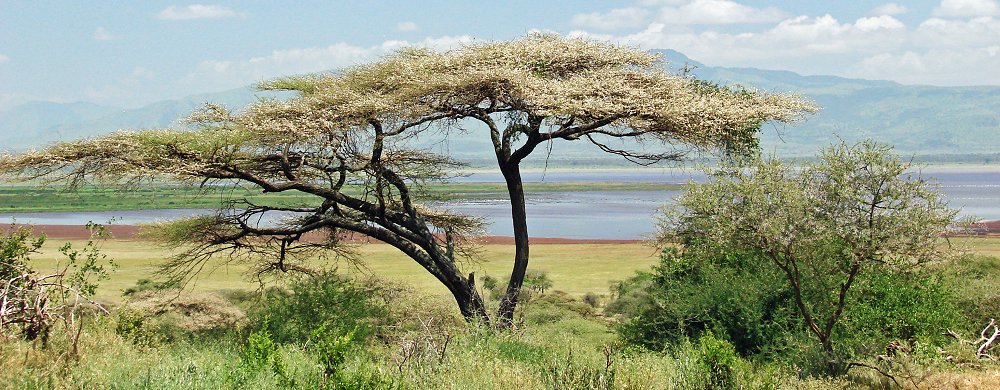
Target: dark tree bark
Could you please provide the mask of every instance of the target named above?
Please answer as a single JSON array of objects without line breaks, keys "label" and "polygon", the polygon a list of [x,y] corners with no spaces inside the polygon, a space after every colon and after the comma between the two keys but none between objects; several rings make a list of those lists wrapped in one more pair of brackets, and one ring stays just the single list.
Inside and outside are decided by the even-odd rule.
[{"label": "dark tree bark", "polygon": [[501,169],[507,186],[510,199],[515,248],[515,252],[511,276],[507,289],[500,303],[498,314],[498,326],[507,327],[512,325],[514,311],[518,302],[529,259],[529,239],[527,227],[523,185],[518,165],[514,164],[505,166],[501,165]]}]

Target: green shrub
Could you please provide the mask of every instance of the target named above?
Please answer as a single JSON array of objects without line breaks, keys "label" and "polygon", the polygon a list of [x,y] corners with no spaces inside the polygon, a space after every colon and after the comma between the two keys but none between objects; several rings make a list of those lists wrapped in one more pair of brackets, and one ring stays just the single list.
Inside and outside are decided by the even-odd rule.
[{"label": "green shrub", "polygon": [[[526,271],[521,290],[522,299],[530,299],[531,293],[544,293],[555,284],[549,277],[547,271],[531,269]],[[501,284],[498,279],[488,275],[483,278],[483,287],[489,291],[492,297],[497,298],[501,297],[506,293],[506,289],[509,283],[509,278],[505,279]]]},{"label": "green shrub", "polygon": [[853,304],[846,309],[841,340],[849,340],[855,351],[869,356],[884,350],[888,343],[895,340],[912,343],[917,340],[935,347],[950,341],[942,333],[962,323],[961,312],[956,304],[956,298],[938,276],[919,274],[897,274],[885,272],[873,272],[865,275],[859,280]]},{"label": "green shrub", "polygon": [[362,286],[333,273],[325,273],[320,275],[298,279],[291,284],[290,291],[271,289],[264,295],[265,303],[251,313],[251,327],[255,329],[266,327],[276,342],[302,345],[311,337],[316,329],[324,328],[338,334],[345,334],[354,331],[356,340],[364,341],[374,332],[373,324],[386,319],[388,311],[384,304],[376,300],[381,287],[377,286]]},{"label": "green shrub", "polygon": [[[650,276],[640,274],[631,281],[619,284],[618,298],[608,305],[608,310],[625,310],[623,323],[617,330],[626,341],[659,351],[684,339],[698,339],[705,331],[714,331],[720,337],[730,341],[741,355],[746,356],[782,349],[783,336],[800,329],[790,294],[781,275],[760,264],[761,260],[748,253],[735,251],[716,253],[689,250],[684,252],[669,247],[663,251],[660,264]],[[641,292],[632,291],[628,288],[642,288]]]},{"label": "green shrub", "polygon": [[164,338],[149,321],[150,317],[147,313],[127,307],[123,307],[115,313],[115,333],[135,345],[141,347],[154,347],[166,340]]},{"label": "green shrub", "polygon": [[736,352],[732,344],[724,340],[716,338],[711,331],[707,331],[698,339],[699,357],[699,362],[702,368],[708,375],[708,383],[710,388],[724,389],[737,388],[736,381],[738,372],[743,369],[747,364]]},{"label": "green shrub", "polygon": [[593,307],[577,299],[562,291],[555,291],[550,293],[537,295],[528,303],[524,305],[525,319],[528,324],[541,324],[557,322],[566,318],[575,318],[592,316],[594,311]]},{"label": "green shrub", "polygon": [[[835,355],[822,351],[801,322],[790,287],[780,272],[750,252],[707,246],[691,246],[684,251],[668,248],[663,251],[661,261],[652,275],[640,275],[618,285],[617,299],[608,304],[608,308],[627,307],[617,331],[626,342],[661,351],[686,339],[699,339],[711,331],[714,338],[730,342],[740,356],[782,361],[799,366],[808,374],[829,372],[830,361],[845,361],[855,357],[871,357],[883,352],[887,344],[895,340],[911,344],[917,341],[933,348],[949,341],[940,334],[947,329],[962,324],[962,318],[954,295],[942,278],[928,272],[903,273],[873,270],[859,274],[834,337],[841,346]],[[821,286],[817,289],[803,289],[806,302],[821,300],[816,297],[828,288]],[[634,292],[629,288],[641,288],[644,292]]]},{"label": "green shrub", "polygon": [[156,292],[171,289],[179,288],[179,281],[174,281],[158,282],[144,278],[143,278],[138,280],[134,286],[124,289],[122,295],[127,297],[136,295],[145,292]]},{"label": "green shrub", "polygon": [[276,378],[279,385],[283,388],[296,388],[295,380],[288,375],[282,355],[278,345],[273,340],[266,327],[251,333],[247,339],[241,351],[239,364],[227,379],[235,388],[244,387],[245,383],[260,375],[270,374]]},{"label": "green shrub", "polygon": [[601,296],[598,295],[592,292],[588,292],[582,297],[582,301],[593,308],[599,308],[601,301]]},{"label": "green shrub", "polygon": [[619,314],[626,318],[632,318],[638,315],[637,309],[646,308],[652,304],[650,292],[654,285],[654,279],[653,274],[640,271],[628,279],[612,283],[610,287],[610,299],[605,308],[605,312],[611,314]]}]

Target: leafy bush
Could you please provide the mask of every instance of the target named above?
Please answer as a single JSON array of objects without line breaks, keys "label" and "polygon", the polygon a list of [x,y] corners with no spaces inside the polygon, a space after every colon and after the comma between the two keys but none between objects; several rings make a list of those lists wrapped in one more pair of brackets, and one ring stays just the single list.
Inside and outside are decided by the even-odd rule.
[{"label": "leafy bush", "polygon": [[[554,285],[553,281],[548,277],[548,271],[531,269],[527,270],[523,281],[521,294],[525,296],[521,298],[530,297],[530,293],[543,293]],[[489,291],[492,297],[497,298],[503,296],[509,283],[509,278],[505,279],[501,284],[498,279],[488,275],[483,278],[483,287]]]},{"label": "leafy bush", "polygon": [[526,322],[530,324],[540,324],[557,322],[565,318],[574,317],[588,317],[593,315],[594,308],[562,291],[556,291],[551,293],[537,295],[530,303],[524,305],[525,317]]},{"label": "leafy bush", "polygon": [[179,288],[179,281],[170,281],[158,282],[145,278],[143,278],[138,280],[134,286],[126,288],[122,291],[122,295],[126,297],[134,296],[135,295],[146,292],[156,292],[171,289]]},{"label": "leafy bush", "polygon": [[[831,358],[841,361],[854,357],[870,357],[884,352],[886,345],[895,340],[907,343],[919,342],[929,346],[939,346],[948,341],[940,333],[962,322],[954,294],[942,279],[928,272],[897,273],[872,271],[860,273],[848,298],[840,329],[833,335],[843,345],[835,357],[818,347],[800,320],[788,282],[762,259],[749,252],[709,246],[692,246],[683,252],[669,247],[663,251],[660,264],[650,276],[638,275],[630,281],[620,283],[616,301],[609,303],[608,307],[628,307],[617,330],[625,341],[659,351],[689,339],[699,339],[710,335],[731,344],[739,356],[781,360],[798,366],[810,374],[828,372]],[[822,289],[806,290],[805,294],[821,294]],[[643,292],[634,292],[629,288],[642,288]]]},{"label": "leafy bush", "polygon": [[271,289],[266,294],[264,303],[252,313],[252,328],[266,328],[277,342],[303,345],[312,336],[314,331],[321,328],[343,335],[353,331],[356,340],[365,341],[374,331],[373,324],[383,320],[388,316],[388,309],[376,299],[381,287],[377,286],[362,286],[331,272],[309,277],[302,277],[291,284],[289,291]]},{"label": "leafy bush", "polygon": [[626,318],[632,318],[639,314],[636,310],[647,307],[652,304],[650,292],[654,285],[654,277],[652,273],[640,271],[628,279],[612,283],[610,290],[610,300],[605,307],[605,313],[618,314]]},{"label": "leafy bush", "polygon": [[275,343],[267,329],[263,327],[262,329],[252,332],[247,339],[241,351],[239,364],[227,380],[235,387],[243,387],[245,383],[256,376],[268,373],[274,376],[282,388],[296,388],[295,380],[289,377],[279,346]]},{"label": "leafy bush", "polygon": [[[104,308],[92,300],[100,281],[108,279],[109,273],[118,266],[103,253],[97,240],[108,237],[103,225],[88,223],[87,228],[92,235],[82,249],[75,249],[71,243],[66,243],[58,249],[66,258],[57,262],[54,270],[42,273],[35,270],[30,263],[30,255],[38,250],[45,241],[44,237],[32,238],[34,232],[29,228],[11,226],[10,231],[0,235],[0,283],[3,287],[0,302],[0,336],[16,332],[27,340],[40,339],[45,346],[53,326],[59,321],[66,327],[77,326],[80,309],[86,307],[106,312]],[[76,354],[77,338],[81,332],[76,331],[74,338],[72,355]]]},{"label": "leafy bush", "polygon": [[[660,264],[651,276],[640,275],[632,282],[619,284],[618,299],[609,304],[608,308],[628,308],[618,332],[627,341],[655,350],[661,350],[684,339],[697,339],[707,331],[714,331],[725,339],[730,341],[741,355],[748,356],[766,351],[779,350],[786,334],[797,331],[800,327],[789,292],[781,276],[760,264],[761,260],[746,252],[732,251],[717,254],[709,252],[690,250],[682,252],[668,247],[662,252]],[[630,288],[643,288],[639,293]]]},{"label": "leafy bush", "polygon": [[843,332],[840,338],[853,345],[853,350],[868,355],[883,351],[887,344],[895,340],[912,343],[918,341],[935,347],[951,341],[943,336],[943,332],[962,323],[961,311],[957,308],[955,295],[939,277],[922,274],[897,274],[885,272],[871,272],[860,280],[855,296],[855,302],[846,309]]},{"label": "leafy bush", "polygon": [[737,388],[736,381],[738,371],[748,365],[736,352],[732,344],[724,340],[719,339],[714,336],[711,331],[706,331],[698,340],[698,346],[700,354],[699,358],[699,362],[703,370],[708,373],[708,379],[709,387],[713,388],[724,389]]}]

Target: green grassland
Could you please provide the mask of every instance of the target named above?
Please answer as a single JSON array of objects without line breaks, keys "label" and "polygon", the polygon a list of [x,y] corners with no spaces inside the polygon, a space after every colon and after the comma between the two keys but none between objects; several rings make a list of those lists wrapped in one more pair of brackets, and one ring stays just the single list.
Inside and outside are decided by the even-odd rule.
[{"label": "green grassland", "polygon": [[[555,283],[553,288],[579,297],[589,292],[597,294],[607,293],[610,282],[627,278],[639,270],[647,270],[658,261],[658,252],[653,248],[640,244],[552,244],[532,246],[532,268],[546,271]],[[357,261],[333,260],[324,266],[336,268],[338,272],[358,277],[373,276],[407,284],[426,294],[445,297],[449,296],[447,290],[414,262],[391,246],[383,244],[361,244],[356,247]],[[102,282],[97,297],[99,301],[115,304],[122,300],[122,290],[135,285],[139,279],[152,279],[160,264],[176,252],[147,241],[109,240],[100,243],[100,250],[119,266],[109,280]],[[245,277],[246,264],[215,264],[211,265],[188,286],[189,291],[208,292],[224,292],[234,290],[252,290],[260,285]],[[513,245],[483,245],[478,259],[463,263],[464,272],[475,272],[479,278],[489,275],[501,280],[509,276],[514,249]],[[43,270],[55,266],[64,256],[57,250],[65,241],[54,239],[47,242],[33,258],[35,268]],[[81,241],[69,241],[76,248],[82,247],[86,243]],[[317,262],[313,266],[324,267]]]},{"label": "green grassland", "polygon": [[[86,186],[72,190],[61,187],[35,185],[25,186],[0,186],[0,212],[51,212],[197,208],[217,208],[226,201],[245,199],[256,204],[271,205],[299,205],[318,204],[318,197],[297,192],[270,193],[266,194],[249,188],[234,186],[196,186],[159,184],[126,189],[112,186]],[[506,188],[503,183],[433,183],[418,187],[421,199],[431,201],[506,197]],[[677,184],[659,183],[575,182],[524,183],[525,191],[529,193],[599,191],[657,191],[678,190],[682,187]],[[361,187],[353,186],[344,191],[349,194],[360,195]]]},{"label": "green grassland", "polygon": [[[586,293],[605,294],[612,282],[625,279],[640,271],[647,271],[659,261],[659,252],[654,248],[640,243],[618,244],[549,244],[532,246],[531,269],[546,271],[555,284],[552,288],[580,298]],[[336,268],[338,272],[356,277],[373,276],[406,284],[425,294],[448,298],[448,291],[414,262],[394,248],[385,244],[359,244],[355,246],[356,260],[331,260],[321,264],[318,260],[311,265],[315,267]],[[117,269],[98,291],[98,300],[113,304],[121,301],[121,292],[141,279],[151,279],[162,263],[177,251],[152,242],[135,240],[107,240],[100,243],[100,250],[117,264]],[[235,290],[249,290],[259,288],[259,283],[246,277],[247,266],[243,264],[225,264],[213,263],[187,287],[189,291],[218,293]],[[489,275],[501,280],[509,276],[510,264],[514,251],[513,245],[481,245],[477,259],[462,263],[464,272],[475,272],[480,279]],[[950,242],[956,249],[990,257],[1000,257],[1000,238],[986,237],[951,238]],[[35,268],[53,267],[65,257],[57,250],[66,240],[50,239],[33,258]],[[971,285],[969,289],[991,294],[1000,283],[997,279],[997,286]],[[76,248],[84,247],[84,241],[68,241]]]},{"label": "green grassland", "polygon": [[[342,380],[358,386],[330,385],[321,363],[323,354],[311,341],[272,342],[279,334],[260,333],[260,318],[266,318],[272,300],[253,298],[258,285],[244,277],[245,265],[223,265],[207,271],[179,295],[166,291],[168,302],[143,293],[123,298],[122,291],[149,277],[173,251],[145,241],[107,240],[99,248],[119,265],[108,280],[102,281],[96,298],[110,307],[112,314],[84,323],[79,344],[75,348],[66,331],[58,330],[46,346],[12,338],[0,341],[0,388],[145,388],[168,389],[262,388],[323,388],[476,389],[612,389],[775,388],[829,389],[896,388],[890,381],[873,370],[857,369],[840,378],[802,377],[795,368],[735,358],[724,363],[731,377],[723,388],[714,381],[720,351],[698,339],[664,351],[650,351],[623,346],[614,331],[615,319],[602,314],[603,297],[594,305],[586,305],[583,295],[606,295],[610,284],[658,264],[657,250],[640,244],[558,244],[533,246],[531,268],[546,271],[554,284],[549,292],[532,297],[523,306],[517,331],[497,333],[461,323],[447,291],[410,260],[385,244],[358,244],[359,265],[344,261],[329,265],[366,286],[396,286],[384,298],[391,323],[379,325],[377,338],[357,342],[340,368]],[[1000,366],[991,361],[976,361],[974,365],[949,363],[933,351],[901,359],[914,374],[904,388],[995,388],[1000,385]],[[974,253],[972,264],[958,266],[965,271],[947,278],[975,279],[961,290],[960,295],[995,294],[1000,282],[1000,238],[951,238],[951,246]],[[483,245],[478,261],[463,263],[464,271],[504,279],[514,248],[509,245]],[[63,257],[58,250],[64,240],[53,239],[32,256],[34,267],[43,273]],[[955,343],[945,353],[967,360],[971,350]],[[151,310],[145,300],[167,307],[136,317],[136,310]],[[76,249],[87,243],[72,241]]]}]

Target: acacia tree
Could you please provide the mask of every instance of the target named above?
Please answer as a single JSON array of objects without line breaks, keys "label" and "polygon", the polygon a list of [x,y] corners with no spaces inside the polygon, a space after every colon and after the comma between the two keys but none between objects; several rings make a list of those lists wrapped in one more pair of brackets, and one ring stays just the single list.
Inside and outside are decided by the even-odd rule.
[{"label": "acacia tree", "polygon": [[[129,181],[158,177],[193,181],[234,179],[269,192],[297,191],[316,196],[319,206],[277,208],[236,201],[213,218],[184,221],[163,228],[171,242],[194,242],[196,246],[171,265],[176,269],[197,270],[211,254],[225,252],[233,258],[264,260],[264,268],[289,269],[287,258],[304,251],[337,249],[337,229],[373,236],[403,251],[450,289],[465,317],[488,318],[471,279],[459,272],[455,254],[467,255],[460,236],[474,231],[481,221],[428,209],[414,199],[424,182],[447,179],[459,163],[415,146],[414,138],[447,137],[451,131],[482,131],[492,142],[495,158],[509,191],[516,248],[511,277],[498,313],[502,324],[509,324],[528,265],[529,245],[520,163],[543,142],[584,139],[604,151],[640,161],[680,158],[686,151],[723,148],[737,153],[755,148],[758,128],[767,121],[792,121],[815,108],[797,97],[716,86],[690,77],[667,72],[657,55],[604,43],[546,35],[531,35],[514,41],[478,43],[443,52],[408,48],[376,62],[335,72],[279,79],[261,84],[261,89],[293,92],[294,98],[263,100],[237,113],[212,105],[191,116],[198,131],[148,131],[116,134],[99,139],[58,144],[41,151],[3,158],[0,170],[28,177],[50,176],[75,183],[86,178]],[[300,215],[277,227],[262,227],[250,222],[273,210]],[[625,137],[637,144],[649,142],[665,145],[661,153],[624,150],[607,141]],[[322,243],[302,242],[302,234],[327,229],[330,239]],[[345,192],[345,182],[362,185],[360,196]]]},{"label": "acacia tree", "polygon": [[758,254],[783,274],[790,288],[799,317],[832,358],[835,327],[844,313],[850,290],[860,273],[873,271],[904,272],[933,261],[942,260],[947,254],[938,241],[956,214],[928,182],[909,172],[910,166],[891,153],[891,147],[867,141],[853,146],[842,144],[821,151],[817,162],[795,167],[773,160],[756,159],[747,167],[730,167],[708,182],[690,184],[674,206],[667,209],[660,223],[660,242],[679,242],[686,245],[735,248]]}]

